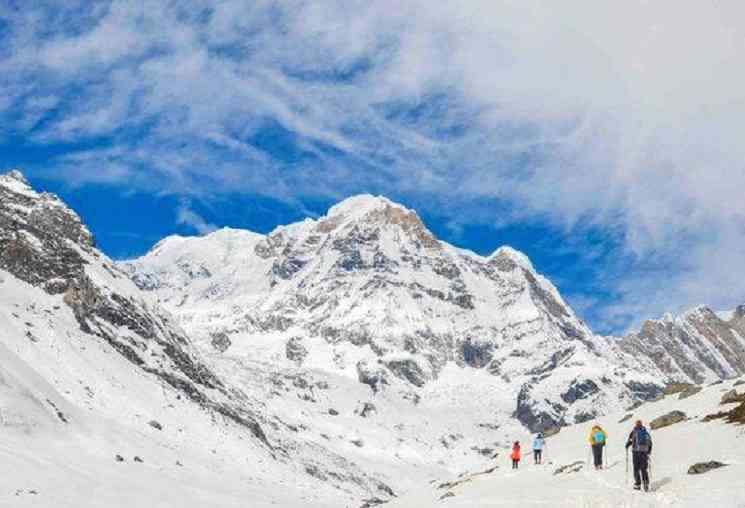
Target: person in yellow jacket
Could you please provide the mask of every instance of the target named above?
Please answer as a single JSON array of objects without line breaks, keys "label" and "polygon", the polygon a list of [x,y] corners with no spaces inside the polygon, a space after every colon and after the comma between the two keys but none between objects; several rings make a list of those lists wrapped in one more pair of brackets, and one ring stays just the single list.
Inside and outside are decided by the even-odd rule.
[{"label": "person in yellow jacket", "polygon": [[600,470],[603,469],[603,449],[607,441],[607,433],[596,423],[592,428],[588,439],[592,449],[592,453],[594,460],[594,465],[596,470]]}]

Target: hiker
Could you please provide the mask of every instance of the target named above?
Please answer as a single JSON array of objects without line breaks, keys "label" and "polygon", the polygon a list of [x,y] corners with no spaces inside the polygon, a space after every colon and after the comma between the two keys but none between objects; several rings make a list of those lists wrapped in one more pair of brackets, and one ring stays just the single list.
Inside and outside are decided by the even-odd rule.
[{"label": "hiker", "polygon": [[603,449],[606,443],[607,437],[606,432],[596,423],[592,428],[589,437],[589,442],[591,446],[595,469],[600,471],[603,467]]},{"label": "hiker", "polygon": [[534,463],[537,465],[542,463],[542,452],[545,445],[545,440],[542,433],[538,433],[535,438],[533,442],[533,447]]},{"label": "hiker", "polygon": [[512,469],[518,469],[520,458],[521,460],[521,452],[520,445],[519,441],[515,441],[512,448],[511,458],[512,460]]},{"label": "hiker", "polygon": [[648,473],[649,459],[652,449],[652,441],[651,436],[640,420],[637,420],[634,428],[631,432],[625,446],[627,451],[627,461],[628,459],[628,448],[632,447],[633,470],[635,483],[634,490],[640,490],[643,482],[644,491],[649,491],[649,475]]}]

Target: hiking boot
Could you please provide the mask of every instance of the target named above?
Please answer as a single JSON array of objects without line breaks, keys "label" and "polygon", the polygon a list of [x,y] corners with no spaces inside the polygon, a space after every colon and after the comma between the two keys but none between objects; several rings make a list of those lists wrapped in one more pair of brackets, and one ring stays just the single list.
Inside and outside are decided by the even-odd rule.
[{"label": "hiking boot", "polygon": [[639,485],[635,485],[633,486],[634,490],[641,490],[641,486]]},{"label": "hiking boot", "polygon": [[644,491],[647,492],[649,491],[649,484],[644,484]]}]

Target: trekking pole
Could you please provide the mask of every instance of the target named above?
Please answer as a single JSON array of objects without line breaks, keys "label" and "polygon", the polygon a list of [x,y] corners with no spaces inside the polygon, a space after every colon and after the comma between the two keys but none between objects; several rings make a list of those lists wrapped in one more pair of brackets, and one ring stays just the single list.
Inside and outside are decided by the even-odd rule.
[{"label": "trekking pole", "polygon": [[604,451],[604,460],[605,464],[604,468],[607,469],[608,467],[609,458],[608,457],[608,453],[605,449]]},{"label": "trekking pole", "polygon": [[626,457],[625,466],[626,464],[625,471],[625,484],[628,485],[628,473],[629,467],[628,452],[628,448],[626,448]]}]

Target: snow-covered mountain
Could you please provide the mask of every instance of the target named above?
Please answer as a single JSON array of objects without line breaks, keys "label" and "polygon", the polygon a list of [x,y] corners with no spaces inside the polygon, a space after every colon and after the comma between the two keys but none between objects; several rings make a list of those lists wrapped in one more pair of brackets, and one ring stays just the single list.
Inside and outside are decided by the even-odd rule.
[{"label": "snow-covered mountain", "polygon": [[[167,312],[147,301],[140,289],[109,259],[96,249],[93,237],[77,215],[54,195],[34,191],[19,171],[0,176],[0,417],[3,478],[18,478],[19,471],[34,473],[21,478],[48,498],[44,506],[83,506],[74,491],[91,491],[90,506],[123,506],[134,500],[165,498],[162,506],[179,506],[179,500],[191,497],[165,488],[177,485],[196,496],[188,502],[209,499],[201,489],[211,488],[214,498],[194,506],[241,506],[256,493],[267,505],[306,501],[318,506],[334,506],[368,497],[388,497],[393,493],[387,485],[327,447],[299,436],[280,416],[268,412],[265,402],[216,371]],[[115,456],[122,454],[122,463],[132,464],[134,454],[143,460],[144,466],[128,466],[126,475],[116,465]],[[128,481],[101,485],[104,476],[128,476]],[[166,475],[160,483],[149,477],[156,473]],[[227,479],[229,488],[220,487]]]},{"label": "snow-covered mountain", "polygon": [[659,320],[649,320],[644,323],[640,331],[627,335],[621,343],[622,349],[632,355],[649,357],[668,379],[697,383],[732,377],[745,374],[745,304],[731,311],[717,313],[704,306],[699,306],[676,317],[668,315]]},{"label": "snow-covered mountain", "polygon": [[[666,381],[693,378],[686,369],[669,369],[642,338],[613,339],[594,335],[524,255],[505,246],[486,258],[437,240],[414,212],[380,197],[358,196],[336,205],[324,217],[278,228],[267,236],[228,228],[203,237],[168,237],[140,259],[116,264],[101,253],[80,218],[54,195],[34,191],[18,171],[0,176],[0,400],[0,474],[15,481],[32,480],[13,495],[11,504],[45,486],[49,506],[82,506],[79,491],[91,491],[90,506],[142,504],[165,506],[243,506],[248,498],[255,506],[372,506],[434,478],[487,465],[491,456],[522,432],[587,421],[657,396]],[[736,356],[720,349],[729,370],[694,370],[706,379],[738,371]],[[741,310],[717,317],[742,338]],[[699,362],[690,349],[674,354]]]},{"label": "snow-covered mountain", "polygon": [[373,392],[400,391],[404,397],[420,401],[423,390],[448,390],[442,373],[450,366],[464,374],[479,371],[487,374],[491,382],[471,387],[459,396],[469,400],[490,400],[496,421],[513,415],[532,430],[588,420],[603,412],[631,404],[634,399],[654,397],[662,384],[652,364],[627,356],[613,340],[594,335],[565,302],[551,282],[537,273],[526,256],[506,246],[486,258],[437,240],[414,212],[384,198],[365,195],[351,198],[331,208],[325,217],[282,227],[265,236],[245,231],[224,229],[203,237],[169,237],[158,243],[146,256],[121,265],[141,288],[153,292],[158,302],[172,312],[205,352],[211,349],[232,360],[249,358],[315,368],[367,384]]}]

